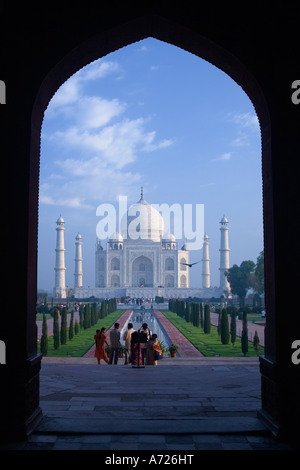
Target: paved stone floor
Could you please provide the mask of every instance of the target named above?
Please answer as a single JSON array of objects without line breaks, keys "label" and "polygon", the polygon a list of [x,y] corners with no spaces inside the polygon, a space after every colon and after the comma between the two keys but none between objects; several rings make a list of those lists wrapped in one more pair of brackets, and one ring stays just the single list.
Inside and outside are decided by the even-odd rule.
[{"label": "paved stone floor", "polygon": [[[43,358],[40,379],[40,405],[43,415],[41,422],[26,442],[0,443],[0,450],[59,450],[102,451],[104,456],[115,452],[132,452],[161,452],[199,455],[199,451],[234,450],[254,451],[263,450],[294,450],[293,445],[276,441],[257,415],[260,408],[260,372],[257,358],[207,358],[195,354],[195,350],[185,338],[157,311],[156,313],[175,343],[180,345],[180,357],[162,359],[157,366],[134,368],[130,365],[124,366],[124,359],[119,359],[118,365],[96,364],[93,347],[83,358]],[[130,312],[126,312],[120,319],[122,326]]]},{"label": "paved stone floor", "polygon": [[117,365],[97,364],[94,358],[63,359],[43,358],[40,378],[40,404],[44,418],[26,442],[0,444],[0,450],[100,450],[107,454],[114,451],[137,451],[194,453],[205,450],[293,450],[290,445],[275,440],[257,416],[257,412],[260,408],[260,376],[257,358],[174,358],[165,358],[156,366],[136,368],[123,364],[123,358]]}]

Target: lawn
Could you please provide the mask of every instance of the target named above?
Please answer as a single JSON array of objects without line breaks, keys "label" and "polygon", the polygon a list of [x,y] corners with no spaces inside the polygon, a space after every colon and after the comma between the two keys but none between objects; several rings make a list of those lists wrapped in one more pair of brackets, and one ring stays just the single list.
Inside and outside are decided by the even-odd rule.
[{"label": "lawn", "polygon": [[[48,350],[47,357],[81,357],[93,346],[94,342],[94,336],[96,329],[100,329],[105,326],[108,330],[120,317],[125,311],[118,310],[107,315],[104,319],[100,319],[95,325],[90,328],[86,329],[86,330],[82,328],[76,336],[74,328],[74,335],[72,340],[70,340],[67,332],[67,343],[64,345],[60,345],[58,349],[54,349],[53,344],[53,337],[52,335],[48,337]],[[38,351],[40,351],[40,343],[38,340]]]},{"label": "lawn", "polygon": [[[164,311],[162,312],[165,316],[174,326],[178,328],[185,337],[205,356],[209,357],[213,356],[232,357],[244,357],[241,348],[241,340],[238,336],[233,347],[231,343],[223,345],[219,336],[218,335],[217,327],[211,325],[211,332],[205,335],[201,327],[195,327],[191,322],[187,322],[175,313],[168,311]],[[252,343],[248,342],[248,350],[247,357],[256,357],[257,355]],[[263,354],[264,349],[259,346],[259,354]]]}]

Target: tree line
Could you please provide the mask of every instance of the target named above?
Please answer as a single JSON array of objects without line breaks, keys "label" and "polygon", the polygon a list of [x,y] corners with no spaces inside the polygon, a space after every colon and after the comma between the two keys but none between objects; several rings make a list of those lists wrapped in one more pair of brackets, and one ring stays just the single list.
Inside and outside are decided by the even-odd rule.
[{"label": "tree line", "polygon": [[[202,328],[204,333],[207,334],[211,331],[210,304],[203,305],[202,303],[191,302],[187,302],[183,300],[175,299],[169,299],[169,310],[183,318],[188,322],[191,322],[194,326]],[[233,347],[237,338],[236,329],[236,325],[237,311],[235,307],[220,308],[215,311],[218,313],[218,323],[217,328],[221,343],[225,345],[231,343]],[[248,333],[247,312],[242,312],[242,322],[241,349],[244,356],[246,356],[248,351]],[[256,330],[253,340],[254,348],[258,355],[259,339],[257,331]],[[230,327],[229,324],[229,316],[230,318]]]},{"label": "tree line", "polygon": [[[108,314],[117,310],[117,302],[115,298],[102,301],[100,306],[95,302],[91,304],[88,303],[80,307],[79,312],[79,321],[74,321],[74,311],[72,308],[69,329],[67,326],[67,308],[63,307],[60,312],[58,308],[54,308],[53,325],[53,343],[54,349],[59,349],[60,345],[66,344],[68,339],[71,341],[75,335],[76,335],[83,329],[87,329],[97,324],[98,320],[106,317]],[[44,312],[43,316],[42,333],[40,345],[41,355],[46,356],[48,352],[48,332],[46,316]],[[59,316],[61,316],[61,325],[59,325]]]},{"label": "tree line", "polygon": [[255,299],[261,307],[261,296],[264,292],[264,252],[262,251],[258,257],[256,263],[250,260],[243,261],[240,265],[234,264],[225,274],[230,285],[232,294],[238,295],[240,307],[244,307],[246,295],[248,290],[252,288],[255,293]]}]

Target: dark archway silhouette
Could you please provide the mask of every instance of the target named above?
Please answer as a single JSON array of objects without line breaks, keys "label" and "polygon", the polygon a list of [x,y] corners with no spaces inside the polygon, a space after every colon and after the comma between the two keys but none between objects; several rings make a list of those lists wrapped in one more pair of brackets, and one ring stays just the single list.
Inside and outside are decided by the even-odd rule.
[{"label": "dark archway silhouette", "polygon": [[[291,344],[296,338],[294,333],[299,325],[299,315],[291,314],[289,319],[293,326],[286,326],[281,316],[288,287],[296,293],[296,264],[297,234],[294,208],[297,184],[294,155],[300,144],[297,129],[297,108],[292,106],[289,92],[292,81],[296,79],[293,54],[282,55],[291,40],[276,39],[272,18],[279,19],[281,13],[275,7],[271,15],[268,9],[259,12],[243,10],[240,23],[236,21],[235,11],[228,7],[216,10],[211,6],[204,6],[198,15],[192,3],[174,5],[168,10],[167,6],[152,2],[125,4],[117,1],[112,5],[100,6],[96,16],[94,8],[87,4],[82,16],[75,4],[72,12],[62,7],[47,13],[29,11],[14,28],[17,40],[8,51],[16,56],[21,52],[18,67],[28,72],[21,82],[15,63],[4,78],[10,85],[7,91],[7,102],[10,106],[4,145],[14,155],[13,166],[15,203],[11,213],[20,215],[15,222],[11,245],[15,264],[19,263],[20,306],[23,316],[18,315],[20,331],[12,331],[8,320],[4,319],[3,338],[7,347],[7,366],[3,373],[6,386],[3,412],[7,419],[0,433],[26,435],[40,417],[38,383],[40,359],[36,349],[35,303],[36,299],[39,159],[40,151],[40,134],[44,111],[55,92],[71,75],[90,62],[131,43],[148,37],[152,37],[180,47],[210,62],[225,72],[246,92],[256,111],[260,123],[262,146],[263,208],[267,319],[265,346],[265,357],[261,359],[262,385],[262,414],[276,432],[296,433],[297,419],[297,372],[291,361]],[[294,250],[294,256],[282,253],[286,240],[286,227],[289,227],[289,247]],[[32,33],[21,42],[23,25],[32,25]],[[281,58],[284,63],[285,76],[280,68],[277,78],[273,74],[270,81],[270,69],[279,70]],[[287,21],[290,25],[297,16],[294,11],[287,11]],[[12,355],[15,341],[19,341],[20,355]],[[65,29],[54,34],[52,24]],[[12,64],[7,53],[5,60],[8,69]],[[12,195],[12,186],[7,183],[8,194]],[[13,139],[17,128],[19,139]],[[23,238],[18,237],[22,226]],[[289,179],[289,183],[283,181],[284,175]],[[12,294],[12,286],[5,291]],[[31,49],[31,56],[25,54]],[[257,29],[253,34],[254,23]],[[285,276],[288,269],[290,277]],[[279,52],[275,54],[275,45]]]}]

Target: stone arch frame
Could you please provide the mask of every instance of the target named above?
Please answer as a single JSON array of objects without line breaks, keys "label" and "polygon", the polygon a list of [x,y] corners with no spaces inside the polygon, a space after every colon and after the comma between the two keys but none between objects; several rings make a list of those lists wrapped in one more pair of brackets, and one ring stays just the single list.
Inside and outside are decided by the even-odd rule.
[{"label": "stone arch frame", "polygon": [[[37,97],[33,111],[31,151],[31,166],[36,171],[32,173],[32,186],[34,190],[31,195],[33,199],[33,206],[37,209],[38,191],[38,176],[37,172],[40,148],[40,143],[37,138],[40,133],[43,113],[56,90],[71,76],[87,64],[120,48],[147,37],[153,37],[179,47],[206,60],[225,72],[237,83],[241,86],[250,99],[256,111],[259,121],[262,139],[263,174],[265,170],[270,171],[271,157],[270,148],[267,144],[270,138],[270,126],[268,108],[263,94],[254,77],[248,72],[240,61],[229,52],[204,37],[189,31],[184,31],[180,25],[171,21],[156,16],[150,19],[146,17],[134,20],[115,29],[98,34],[80,44],[67,55],[62,62],[56,65],[48,74]],[[264,212],[268,214],[268,232],[272,234],[272,188],[266,179],[268,199],[264,200],[265,207],[270,208]],[[264,253],[267,264],[273,262],[268,257],[268,253]],[[31,230],[36,231],[36,220],[33,216],[33,226]],[[37,278],[35,273],[32,278]]]},{"label": "stone arch frame", "polygon": [[186,264],[181,264],[183,263],[187,263],[187,261],[185,257],[182,257],[181,259],[180,257],[179,266],[180,271],[187,271],[187,267]]},{"label": "stone arch frame", "polygon": [[175,261],[173,257],[167,257],[165,261],[165,271],[174,271],[175,269]]},{"label": "stone arch frame", "polygon": [[175,287],[175,279],[173,274],[168,273],[168,274],[165,275],[165,284],[164,284],[166,288],[167,288],[171,287],[169,288]]},{"label": "stone arch frame", "polygon": [[[26,98],[26,108],[18,118],[27,122],[31,119],[31,135],[30,164],[26,165],[26,172],[21,190],[25,195],[21,220],[24,231],[24,240],[16,249],[15,256],[22,260],[22,270],[20,276],[24,296],[23,304],[26,317],[22,323],[26,328],[21,342],[24,354],[17,364],[26,363],[32,387],[33,377],[38,377],[38,362],[35,338],[35,318],[37,231],[38,179],[40,132],[44,111],[53,94],[68,77],[92,60],[139,39],[151,36],[176,45],[209,61],[225,72],[243,88],[253,103],[260,121],[262,140],[262,162],[264,218],[266,296],[268,308],[266,336],[266,357],[261,360],[263,403],[263,407],[275,423],[280,422],[285,429],[292,427],[288,420],[295,421],[291,403],[296,403],[295,393],[291,395],[296,371],[290,361],[291,327],[288,331],[282,332],[283,325],[278,313],[283,305],[284,287],[289,287],[280,271],[285,273],[289,267],[290,256],[285,258],[280,253],[280,249],[283,245],[283,229],[279,228],[280,209],[287,208],[288,196],[281,197],[274,189],[280,188],[280,178],[277,160],[281,159],[283,145],[278,132],[282,123],[285,133],[285,137],[288,144],[288,157],[290,162],[293,145],[299,148],[300,141],[296,134],[296,125],[293,120],[298,110],[291,110],[292,117],[286,125],[279,115],[283,108],[288,115],[290,100],[289,89],[285,97],[279,85],[291,86],[283,77],[274,77],[274,83],[266,83],[266,78],[248,55],[249,68],[254,70],[252,75],[235,55],[237,38],[243,40],[242,29],[225,34],[223,23],[230,19],[229,14],[222,19],[220,34],[212,19],[214,15],[206,9],[203,15],[208,24],[199,21],[199,29],[203,29],[203,36],[198,35],[194,9],[188,9],[181,18],[173,12],[168,15],[161,6],[161,16],[154,14],[157,9],[149,7],[139,15],[131,12],[122,25],[107,19],[107,25],[101,17],[104,33],[98,34],[96,39],[84,42],[85,34],[77,34],[77,44],[68,38],[62,45],[63,51],[49,58],[50,68],[41,70],[34,78],[36,82],[31,87]],[[291,55],[284,58],[285,74],[294,80]],[[19,97],[10,95],[11,103],[18,109],[17,101]],[[279,64],[277,56],[273,55],[269,63]],[[283,220],[292,221],[291,210],[285,216]],[[280,378],[283,373],[289,378],[284,384]],[[271,136],[271,119],[269,115],[269,108],[272,113],[273,132]],[[22,138],[29,136],[30,132],[26,128],[23,132]],[[294,247],[296,247],[295,237],[291,232],[290,236]],[[22,153],[27,158],[28,150],[27,146]],[[279,412],[279,395],[290,399],[281,399]],[[21,387],[25,388],[27,374]],[[32,109],[33,96],[37,97]],[[264,54],[259,52],[262,63]],[[279,340],[279,332],[285,336]],[[260,33],[262,23],[258,22]],[[292,272],[296,274],[295,268],[291,267]],[[189,28],[185,23],[188,17]],[[291,184],[288,190],[293,193]],[[33,401],[31,411],[35,410]],[[256,80],[255,75],[259,78],[260,84]],[[275,178],[272,176],[275,167]],[[217,17],[216,24],[221,20]],[[8,342],[11,335],[7,334]],[[70,53],[65,55],[71,49]]]},{"label": "stone arch frame", "polygon": [[[141,287],[142,284],[145,287],[153,287],[154,283],[154,264],[152,259],[148,256],[139,254],[132,259],[130,263],[130,267],[131,279],[132,287]],[[137,265],[137,269],[135,270],[136,274],[134,276],[134,265]],[[150,265],[151,269],[148,269]]]},{"label": "stone arch frame", "polygon": [[120,276],[117,274],[112,274],[111,277],[111,281],[110,283],[112,288],[116,287],[120,287]]},{"label": "stone arch frame", "polygon": [[110,270],[113,271],[120,271],[120,258],[116,257],[113,257],[110,262]]},{"label": "stone arch frame", "polygon": [[180,275],[180,287],[183,288],[187,287],[187,278],[185,274],[181,274],[183,275]]}]

